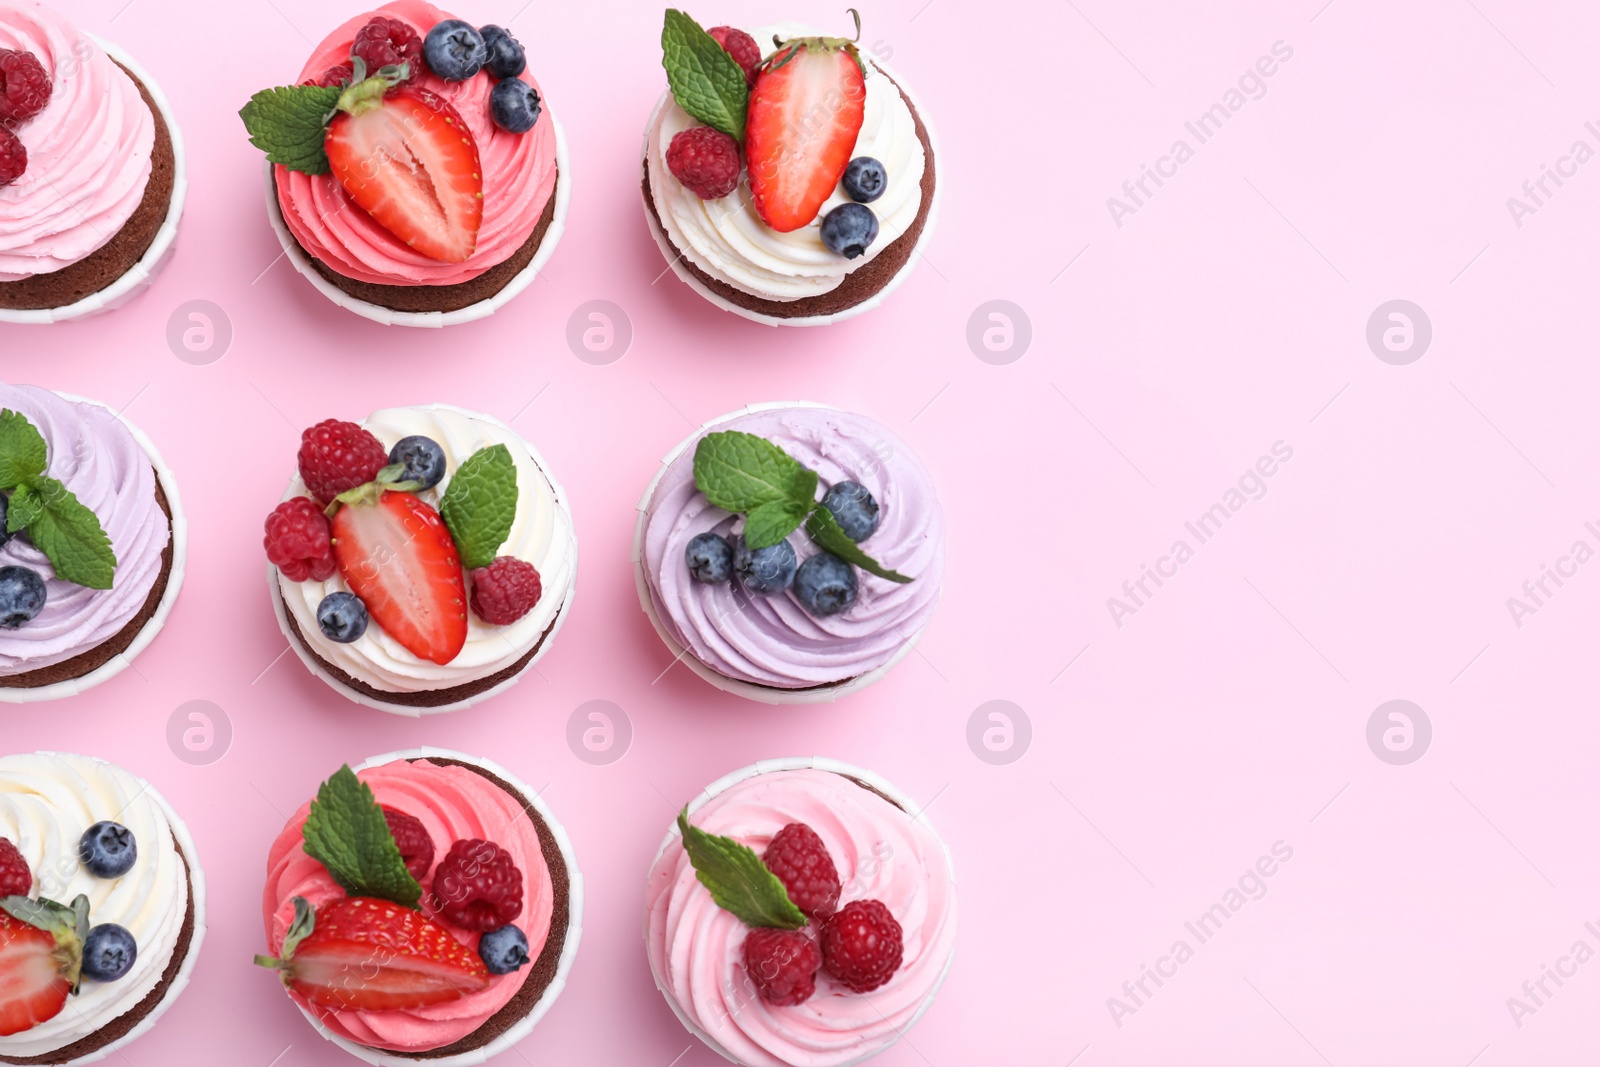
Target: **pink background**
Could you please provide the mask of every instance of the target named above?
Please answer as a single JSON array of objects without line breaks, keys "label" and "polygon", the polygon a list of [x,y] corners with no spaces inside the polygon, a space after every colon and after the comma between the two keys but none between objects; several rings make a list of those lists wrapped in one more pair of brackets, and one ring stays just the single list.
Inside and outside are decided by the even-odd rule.
[{"label": "pink background", "polygon": [[[1505,203],[1580,138],[1599,149],[1593,5],[1474,0],[1008,4],[899,0],[864,7],[865,41],[914,87],[939,132],[943,219],[915,276],[877,313],[822,331],[771,331],[712,310],[663,270],[638,205],[638,134],[660,89],[657,3],[481,1],[464,14],[517,32],[569,138],[576,184],[567,236],[542,279],[499,317],[444,333],[386,330],[335,310],[282,260],[261,208],[260,161],[233,114],[251,92],[293,76],[313,40],[359,8],[341,0],[80,0],[63,6],[137,57],[172,97],[189,145],[192,194],[176,259],[136,304],[100,320],[48,329],[0,327],[7,376],[102,398],[152,434],[179,475],[192,530],[189,579],[167,629],[129,672],[82,699],[2,712],[8,750],[59,746],[108,756],[153,779],[190,822],[211,884],[211,927],[194,985],[125,1063],[343,1064],[249,959],[262,946],[258,903],[266,848],[288,814],[338,762],[426,742],[494,756],[539,787],[572,835],[588,884],[586,933],[568,991],[512,1059],[691,1067],[720,1061],[685,1034],[652,986],[640,940],[643,874],[676,806],[722,773],[762,757],[819,752],[871,767],[922,801],[955,854],[963,893],[961,952],[936,1007],[880,1064],[1550,1064],[1599,1054],[1600,962],[1589,962],[1518,1026],[1506,1004],[1600,920],[1593,639],[1600,564],[1584,567],[1518,628],[1505,604],[1600,519],[1592,316],[1600,162],[1583,167],[1518,228]],[[543,450],[573,499],[583,557],[575,611],[540,670],[488,705],[420,724],[344,703],[286,654],[264,588],[259,524],[290,474],[299,429],[318,419],[424,400],[454,402],[508,419]],[[661,455],[698,423],[748,402],[802,396],[875,415],[914,446],[938,478],[952,537],[945,599],[918,653],[872,690],[832,707],[764,708],[719,693],[675,667],[638,609],[628,559],[635,502]],[[1119,628],[1105,605],[1280,439],[1295,453],[1224,528]],[[1120,228],[1105,201],[1152,164],[1278,40],[1293,57]],[[164,340],[169,314],[192,298],[216,301],[233,322],[232,350],[209,367],[181,363]],[[635,329],[631,351],[609,367],[580,362],[564,341],[568,315],[593,298],[621,304]],[[1433,322],[1433,345],[1409,367],[1381,363],[1364,340],[1372,309],[1396,297],[1418,302]],[[1372,709],[1394,697],[1416,701],[1432,719],[1432,748],[1408,767],[1380,762],[1364,739]],[[190,699],[214,700],[233,723],[232,750],[209,767],[182,763],[165,743],[168,715]],[[593,698],[625,708],[636,736],[620,763],[589,767],[567,749],[567,716]],[[1032,720],[1032,749],[1008,767],[985,764],[967,746],[968,716],[989,699],[1014,700]],[[996,297],[1026,309],[1033,346],[1009,366],[980,362],[965,340],[969,315]],[[1281,839],[1294,854],[1206,945],[1184,930]],[[1118,1027],[1106,1002],[1181,937],[1196,955]],[[842,30],[842,3],[694,7],[703,22],[797,18]]]}]

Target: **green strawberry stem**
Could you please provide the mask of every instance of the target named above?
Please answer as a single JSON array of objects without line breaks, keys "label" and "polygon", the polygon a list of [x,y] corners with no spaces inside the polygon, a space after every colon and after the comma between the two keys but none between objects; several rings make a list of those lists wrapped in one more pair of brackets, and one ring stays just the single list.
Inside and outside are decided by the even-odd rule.
[{"label": "green strawberry stem", "polygon": [[361,77],[365,70],[365,62],[358,57],[353,60],[353,83],[341,93],[335,109],[357,116],[380,107],[387,92],[404,81],[409,71],[409,63],[385,66],[369,77]]},{"label": "green strawberry stem", "polygon": [[802,50],[825,52],[844,50],[852,57],[865,74],[865,68],[860,58],[858,47],[862,30],[859,12],[851,7],[847,12],[852,16],[855,26],[855,36],[851,38],[818,36],[796,38],[785,40],[774,34],[774,44],[777,50],[771,58],[777,59],[776,64],[768,67],[768,71],[776,71],[788,63]]}]

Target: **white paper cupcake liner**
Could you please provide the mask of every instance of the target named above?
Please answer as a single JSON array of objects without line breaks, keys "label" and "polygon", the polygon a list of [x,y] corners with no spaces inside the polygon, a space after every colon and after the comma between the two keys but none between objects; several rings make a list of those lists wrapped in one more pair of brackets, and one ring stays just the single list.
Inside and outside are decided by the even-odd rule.
[{"label": "white paper cupcake liner", "polygon": [[76,695],[103,683],[119,674],[130,666],[133,659],[151,643],[164,625],[177,599],[184,581],[188,538],[187,524],[175,476],[147,435],[104,403],[57,391],[57,395],[69,401],[94,405],[112,412],[131,433],[148,457],[171,508],[170,533],[173,550],[173,560],[166,588],[153,615],[145,624],[127,649],[88,674],[43,686],[28,688],[0,688],[0,703],[22,704],[60,699]]},{"label": "white paper cupcake liner", "polygon": [[[914,800],[874,773],[844,762],[824,757],[786,757],[764,760],[732,772],[711,783],[686,806],[690,817],[705,804],[726,790],[753,777],[775,771],[815,769],[839,774],[867,784],[887,797],[907,813],[907,817],[921,823],[939,840],[954,885],[955,869],[948,845],[939,836]],[[652,976],[658,990],[686,1029],[719,1055],[734,1063],[744,1063],[689,1018],[670,991],[670,984],[651,958]],[[901,1030],[895,1040],[856,1059],[841,1063],[836,1067],[851,1067],[874,1057],[899,1041],[930,1008],[949,973],[954,957],[953,949],[938,978],[911,1021]],[[668,849],[681,847],[681,835],[674,819],[650,864],[651,873]],[[647,912],[644,927],[644,938],[649,938],[649,916]]]},{"label": "white paper cupcake liner", "polygon": [[[650,233],[677,277],[685,284],[714,306],[754,322],[772,326],[794,327],[821,326],[849,319],[878,307],[909,277],[938,221],[943,182],[936,180],[928,215],[906,263],[884,287],[860,303],[832,314],[794,317],[773,316],[740,306],[714,292],[689,269],[685,262],[685,253],[674,245],[646,203],[641,201]],[[896,83],[912,103],[927,133],[930,154],[936,161],[939,155],[938,142],[933,125],[914,94],[886,65],[874,58],[871,64]],[[644,130],[641,160],[647,162],[652,134],[661,111],[671,99],[670,90],[663,93],[651,113]],[[654,195],[646,181],[643,196],[648,198]]]},{"label": "white paper cupcake liner", "polygon": [[910,653],[922,637],[925,628],[920,628],[909,636],[900,649],[882,666],[837,683],[800,689],[786,689],[756,684],[726,676],[707,665],[679,643],[661,617],[652,595],[644,557],[644,541],[649,515],[649,506],[661,479],[672,464],[703,435],[719,425],[748,414],[781,408],[806,407],[839,410],[833,406],[807,401],[757,403],[708,421],[664,456],[658,470],[647,486],[638,504],[632,551],[636,588],[641,607],[668,650],[698,676],[719,689],[751,700],[773,705],[828,703],[862,690],[878,682]]},{"label": "white paper cupcake liner", "polygon": [[431,328],[439,328],[483,319],[495,313],[531,285],[553,254],[564,232],[571,198],[571,170],[566,141],[561,124],[552,117],[556,137],[557,173],[554,216],[529,264],[498,292],[486,299],[456,310],[445,312],[404,312],[361,300],[340,289],[318,273],[289,230],[283,218],[276,191],[273,164],[263,163],[268,217],[285,255],[300,274],[331,302],[362,317],[384,325]]},{"label": "white paper cupcake liner", "polygon": [[569,920],[554,978],[527,1015],[482,1048],[451,1056],[432,1058],[418,1058],[360,1045],[331,1031],[310,1011],[297,1003],[302,1013],[323,1038],[376,1067],[416,1067],[420,1064],[438,1067],[473,1067],[510,1049],[532,1032],[565,987],[581,940],[584,896],[582,878],[568,834],[536,791],[494,761],[450,750],[425,746],[372,757],[352,768],[359,771],[401,760],[435,757],[469,763],[488,771],[516,789],[534,808],[550,829],[569,876]]},{"label": "white paper cupcake liner", "polygon": [[[505,423],[489,415],[448,404],[433,404],[426,407],[454,412],[471,419],[485,422],[500,428],[520,441],[549,484],[559,509],[566,514],[574,532],[573,563],[574,579],[564,592],[564,599],[533,657],[515,674],[492,687],[465,699],[440,706],[412,706],[388,702],[355,689],[331,674],[294,635],[279,586],[277,568],[269,563],[266,570],[270,596],[279,626],[289,645],[309,671],[345,698],[355,703],[384,712],[414,718],[461,710],[490,699],[508,690],[548,654],[571,609],[575,595],[577,556],[576,528],[564,488],[551,474],[548,465],[538,449]],[[286,500],[295,494],[291,489],[281,498]]]},{"label": "white paper cupcake liner", "polygon": [[170,258],[175,246],[179,223],[187,196],[186,158],[182,134],[167,99],[157,83],[121,48],[89,33],[91,39],[145,86],[168,128],[174,156],[174,184],[167,216],[148,250],[132,268],[108,287],[63,307],[39,309],[0,309],[0,322],[23,324],[45,324],[87,317],[123,306],[149,286],[159,270]]}]

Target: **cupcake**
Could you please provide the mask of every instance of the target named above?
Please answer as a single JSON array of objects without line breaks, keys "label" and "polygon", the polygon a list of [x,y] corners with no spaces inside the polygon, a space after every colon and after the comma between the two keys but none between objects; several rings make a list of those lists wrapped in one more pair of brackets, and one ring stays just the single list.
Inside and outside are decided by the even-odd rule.
[{"label": "cupcake", "polygon": [[869,772],[827,759],[803,758],[765,761],[717,780],[686,807],[655,858],[646,887],[646,948],[655,983],[687,1029],[724,1057],[747,1067],[843,1067],[868,1059],[897,1042],[931,1004],[954,955],[957,921],[956,889],[948,850],[909,800]]},{"label": "cupcake", "polygon": [[187,532],[175,481],[148,438],[104,406],[32,386],[0,386],[0,570],[0,701],[25,702],[70,696],[105,681],[123,670],[161,629],[183,582]]},{"label": "cupcake", "polygon": [[485,317],[528,286],[552,253],[564,228],[569,190],[564,141],[519,43],[507,30],[490,24],[478,29],[420,0],[397,0],[341,25],[312,52],[295,85],[259,92],[240,113],[255,145],[267,152],[267,211],[284,249],[296,266],[328,299],[365,317],[388,324],[438,326]]},{"label": "cupcake", "polygon": [[564,988],[582,930],[582,880],[565,832],[533,791],[495,763],[440,749],[421,749],[372,758],[354,770],[344,766],[320,787],[315,799],[300,807],[271,847],[263,904],[268,953],[255,962],[277,971],[290,997],[324,1037],[370,1063],[476,1064],[511,1047],[529,1033]]},{"label": "cupcake", "polygon": [[205,931],[205,881],[187,828],[150,783],[106,761],[84,756],[44,752],[0,757],[0,1064],[81,1064],[107,1057],[150,1029],[188,983]]},{"label": "cupcake", "polygon": [[356,703],[412,716],[469,706],[509,687],[544,654],[570,608],[576,572],[576,539],[567,499],[536,450],[504,424],[489,416],[438,404],[377,411],[361,425],[329,419],[305,431],[299,452],[299,475],[265,524],[268,578],[280,626],[309,670]]},{"label": "cupcake", "polygon": [[939,598],[946,546],[942,513],[929,475],[905,444],[873,420],[816,404],[756,405],[708,424],[668,455],[640,502],[633,549],[640,603],[668,648],[703,678],[726,691],[768,703],[826,702],[874,683],[910,651],[931,616]]},{"label": "cupcake", "polygon": [[172,250],[187,189],[181,135],[159,87],[125,53],[78,30],[60,14],[34,0],[0,0],[0,321],[41,323],[80,317],[119,306],[145,287]]},{"label": "cupcake", "polygon": [[875,59],[862,54],[854,39],[821,36],[793,23],[747,32],[721,25],[704,31],[688,15],[669,9],[661,37],[668,87],[651,116],[644,136],[643,197],[651,232],[677,275],[713,305],[770,325],[816,325],[844,319],[877,306],[907,275],[937,213],[934,139],[909,92]]}]

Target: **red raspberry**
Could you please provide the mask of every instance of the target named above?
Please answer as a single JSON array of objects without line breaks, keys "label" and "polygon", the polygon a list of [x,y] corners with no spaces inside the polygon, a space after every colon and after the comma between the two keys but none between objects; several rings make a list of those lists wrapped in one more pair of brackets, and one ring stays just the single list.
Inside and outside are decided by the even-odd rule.
[{"label": "red raspberry", "polygon": [[279,504],[266,519],[264,543],[269,561],[278,567],[291,581],[325,580],[336,574],[337,568],[332,552],[330,523],[316,502],[306,497],[295,497]]},{"label": "red raspberry", "polygon": [[710,28],[707,33],[728,52],[745,72],[747,84],[753,88],[762,62],[760,47],[752,36],[742,30],[725,26]]},{"label": "red raspberry", "polygon": [[414,878],[421,882],[431,867],[435,852],[435,845],[420,820],[408,814],[386,806],[381,806],[385,819],[407,868]]},{"label": "red raspberry", "polygon": [[353,79],[353,69],[350,63],[344,63],[329,68],[319,77],[301,84],[324,87],[347,87]]},{"label": "red raspberry", "polygon": [[355,424],[330,419],[304,431],[298,457],[299,471],[308,490],[326,505],[341,493],[373,481],[379,471],[388,464],[388,452],[374,435]]},{"label": "red raspberry", "polygon": [[464,839],[454,842],[435,870],[432,882],[435,908],[445,921],[469,930],[488,932],[510,924],[519,916],[523,906],[523,877],[507,852],[490,842],[479,839]]},{"label": "red raspberry", "polygon": [[763,864],[783,882],[791,901],[806,915],[825,920],[836,908],[841,889],[837,869],[820,837],[807,824],[789,823],[772,838],[762,856]]},{"label": "red raspberry", "polygon": [[6,187],[26,172],[28,159],[26,148],[17,136],[3,125],[0,125],[0,188]]},{"label": "red raspberry", "polygon": [[25,859],[13,843],[6,839],[0,837],[0,898],[11,896],[29,896],[31,892],[33,877]]},{"label": "red raspberry", "polygon": [[14,125],[30,119],[46,107],[52,95],[51,79],[37,58],[30,52],[0,49],[0,122]]},{"label": "red raspberry", "polygon": [[374,18],[356,33],[351,50],[351,57],[364,59],[368,77],[376,74],[382,66],[410,63],[407,82],[414,80],[422,69],[423,41],[409,25],[399,20],[380,16]]},{"label": "red raspberry", "polygon": [[859,900],[848,903],[823,924],[820,932],[821,950],[824,967],[831,976],[856,992],[863,993],[876,989],[889,980],[902,963],[902,929],[885,904],[875,900]]},{"label": "red raspberry", "polygon": [[749,930],[743,945],[743,958],[746,970],[762,999],[772,1005],[793,1006],[803,1003],[814,993],[815,975],[823,959],[814,941],[803,931],[756,927]]},{"label": "red raspberry", "polygon": [[539,573],[533,565],[518,559],[502,556],[493,560],[488,566],[471,570],[472,588],[470,603],[475,613],[486,622],[495,625],[506,625],[516,622],[535,607],[542,594],[542,581]]},{"label": "red raspberry", "polygon": [[670,141],[666,156],[669,171],[690,191],[703,200],[719,199],[733,192],[738,186],[741,168],[738,145],[731,136],[708,126],[697,126],[678,132]]}]

